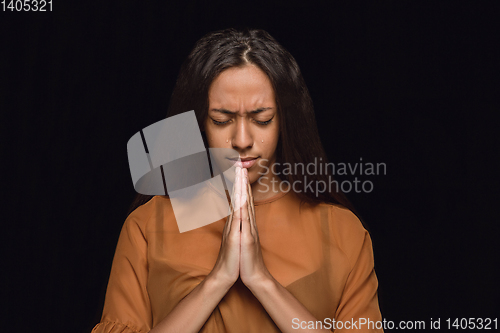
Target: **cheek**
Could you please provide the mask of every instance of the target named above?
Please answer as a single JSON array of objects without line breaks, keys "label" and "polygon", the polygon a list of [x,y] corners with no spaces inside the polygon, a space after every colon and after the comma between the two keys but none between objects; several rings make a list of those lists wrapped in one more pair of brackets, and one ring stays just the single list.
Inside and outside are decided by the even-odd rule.
[{"label": "cheek", "polygon": [[259,139],[259,143],[263,148],[268,159],[272,159],[273,157],[276,153],[277,146],[279,138],[279,135],[275,133],[265,136],[263,144]]},{"label": "cheek", "polygon": [[273,149],[273,150],[276,149],[277,144],[279,140],[279,128],[280,127],[276,126],[275,131],[274,129],[272,136],[271,134],[271,138]]}]

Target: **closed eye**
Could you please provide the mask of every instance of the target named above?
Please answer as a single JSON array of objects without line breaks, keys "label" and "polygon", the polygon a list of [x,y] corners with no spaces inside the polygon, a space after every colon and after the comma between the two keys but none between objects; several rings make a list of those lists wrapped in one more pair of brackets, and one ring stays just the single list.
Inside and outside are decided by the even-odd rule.
[{"label": "closed eye", "polygon": [[[218,121],[212,118],[211,119],[212,121],[215,125],[222,126],[227,124],[232,120],[230,119],[226,121]],[[269,124],[273,121],[274,117],[274,115],[272,118],[266,121],[259,121],[254,119],[255,122],[260,125],[264,125],[264,126]]]},{"label": "closed eye", "polygon": [[224,125],[230,122],[231,120],[230,118],[229,120],[222,122],[217,121],[213,119],[212,120],[215,125]]},{"label": "closed eye", "polygon": [[259,121],[255,120],[256,123],[260,125],[267,125],[273,121],[274,117],[274,115],[272,118],[266,121]]},{"label": "closed eye", "polygon": [[266,121],[259,121],[255,120],[256,123],[260,125],[267,125],[273,121],[271,120],[275,117],[271,118],[270,120]]}]

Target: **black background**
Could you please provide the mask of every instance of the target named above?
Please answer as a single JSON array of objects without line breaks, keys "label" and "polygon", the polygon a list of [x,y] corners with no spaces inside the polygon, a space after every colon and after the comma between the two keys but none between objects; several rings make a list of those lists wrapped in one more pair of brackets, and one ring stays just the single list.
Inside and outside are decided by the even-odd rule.
[{"label": "black background", "polygon": [[[292,53],[299,64],[314,102],[322,141],[332,162],[356,163],[360,161],[387,164],[387,175],[357,177],[374,182],[372,193],[347,193],[372,233],[382,315],[388,320],[422,320],[470,317],[499,317],[498,231],[497,202],[496,154],[498,91],[494,95],[500,46],[495,22],[499,12],[495,2],[467,1],[382,1],[366,3],[339,0],[327,5],[280,3],[165,2],[109,1],[66,2],[53,0],[53,12],[37,13],[2,12],[0,17],[1,37],[1,57],[2,165],[8,169],[4,171],[3,205],[5,230],[2,240],[6,297],[2,296],[4,324],[11,325],[19,332],[89,332],[100,319],[108,276],[118,236],[134,193],[128,165],[126,143],[135,132],[165,117],[167,106],[181,63],[197,40],[206,33],[217,29],[246,26],[265,29]],[[344,176],[339,180],[353,180],[354,176]]]}]

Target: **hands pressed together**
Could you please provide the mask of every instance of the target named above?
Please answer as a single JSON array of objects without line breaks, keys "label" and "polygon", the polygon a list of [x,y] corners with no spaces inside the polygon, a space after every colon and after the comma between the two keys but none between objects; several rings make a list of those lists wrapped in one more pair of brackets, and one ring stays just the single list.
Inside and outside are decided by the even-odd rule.
[{"label": "hands pressed together", "polygon": [[[283,332],[294,332],[297,330],[292,327],[292,320],[299,317],[301,322],[308,322],[317,320],[302,303],[295,298],[289,291],[275,280],[264,264],[255,217],[255,212],[251,187],[248,180],[247,170],[237,167],[235,180],[233,188],[233,209],[224,226],[219,254],[213,269],[204,280],[200,283],[176,305],[174,309],[150,332],[199,332],[214,309],[239,277],[258,300],[277,326]],[[331,332],[325,329],[321,332]],[[193,313],[197,314],[193,318]]]},{"label": "hands pressed together", "polygon": [[248,180],[247,169],[243,168],[237,167],[233,189],[233,198],[234,202],[232,211],[226,222],[223,232],[220,252],[212,272],[231,285],[240,277],[243,283],[250,288],[264,282],[272,277],[264,263],[259,238],[255,217],[255,211],[251,186]]}]

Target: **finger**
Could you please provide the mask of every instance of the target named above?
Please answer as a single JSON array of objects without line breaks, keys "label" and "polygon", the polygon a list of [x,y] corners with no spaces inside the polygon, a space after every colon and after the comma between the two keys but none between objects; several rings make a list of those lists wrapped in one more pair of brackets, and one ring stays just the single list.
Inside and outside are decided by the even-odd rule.
[{"label": "finger", "polygon": [[241,208],[242,216],[241,215],[242,223],[242,233],[251,235],[251,230],[249,218],[248,202],[247,185],[248,182],[246,177],[247,171],[246,169],[243,169],[242,182],[241,187],[242,185],[242,198],[244,198],[244,200],[242,200],[242,210]]},{"label": "finger", "polygon": [[228,234],[230,232],[231,228],[231,223],[233,219],[234,215],[234,195],[235,193],[234,186],[233,184],[232,191],[232,192],[229,199],[228,216],[226,223],[224,231],[225,230],[227,225],[227,230],[226,234]]},{"label": "finger", "polygon": [[242,209],[243,205],[246,201],[243,200],[243,198],[246,198],[245,187],[245,183],[244,174],[245,168],[241,168],[240,171],[239,185],[238,189],[241,196],[240,198],[242,199],[241,201]]},{"label": "finger", "polygon": [[[233,219],[231,227],[232,229],[231,228],[232,233],[236,233],[240,231],[241,217],[241,213],[239,208],[237,208],[234,213]],[[241,198],[239,193],[236,193],[235,196],[235,205],[238,207],[241,203]]]},{"label": "finger", "polygon": [[[232,223],[234,219],[235,209],[235,182],[234,182],[232,188],[229,205],[229,217],[226,223],[225,227],[226,235],[229,234],[232,229]],[[236,180],[236,171],[235,173],[235,177],[234,181],[237,181]],[[227,226],[227,231],[226,229]]]},{"label": "finger", "polygon": [[232,216],[230,229],[234,234],[236,228],[235,225],[237,224],[238,216],[238,210],[236,209],[237,205],[237,200],[238,196],[236,190],[236,185],[238,177],[238,167],[235,167],[235,172],[232,195],[231,198],[231,204]]},{"label": "finger", "polygon": [[230,197],[233,213],[236,208],[235,201],[235,194],[238,192],[236,191],[237,187],[238,175],[239,171],[237,170],[241,169],[239,167],[235,167],[235,176],[232,185],[232,190],[231,197]]},{"label": "finger", "polygon": [[240,225],[241,215],[240,211],[241,201],[241,191],[239,190],[241,177],[239,167],[237,167],[236,170],[236,174],[234,186],[235,191],[234,198],[234,207],[233,218],[231,228],[231,232],[235,233],[240,231]]},{"label": "finger", "polygon": [[249,171],[245,170],[245,177],[246,181],[245,186],[246,184],[245,189],[247,197],[247,208],[249,219],[249,221],[252,233],[254,232],[252,225],[254,220],[254,213],[252,209],[251,202],[252,201],[251,186],[248,177],[248,172]]},{"label": "finger", "polygon": [[[250,182],[248,181],[248,185],[247,183],[248,188],[248,192],[249,202],[251,206],[251,210],[253,215],[253,217],[255,217],[255,213],[254,202],[253,194]],[[246,178],[248,179],[248,177]]]},{"label": "finger", "polygon": [[248,198],[247,207],[249,214],[249,218],[250,230],[254,238],[257,234],[257,232],[255,226],[255,216],[254,211],[252,208],[252,200],[251,187],[248,181],[247,184],[246,189]]}]

